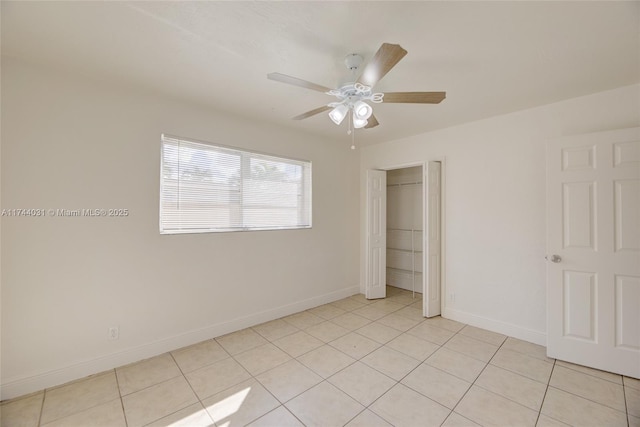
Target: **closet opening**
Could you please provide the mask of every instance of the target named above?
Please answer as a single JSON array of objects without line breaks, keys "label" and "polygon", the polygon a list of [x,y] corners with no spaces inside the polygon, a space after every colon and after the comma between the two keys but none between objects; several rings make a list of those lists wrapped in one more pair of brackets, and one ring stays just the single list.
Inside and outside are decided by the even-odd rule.
[{"label": "closet opening", "polygon": [[400,290],[411,292],[411,296],[417,301],[421,301],[423,289],[423,202],[424,186],[422,165],[387,171],[387,196],[386,229],[387,233],[386,256],[386,274],[387,296],[391,297],[399,294],[408,294]]},{"label": "closet opening", "polygon": [[442,227],[442,162],[430,161],[422,164],[397,168],[371,169],[367,171],[366,218],[365,294],[368,299],[374,299],[399,296],[405,302],[415,300],[415,308],[421,308],[425,318],[441,315],[443,250]]}]

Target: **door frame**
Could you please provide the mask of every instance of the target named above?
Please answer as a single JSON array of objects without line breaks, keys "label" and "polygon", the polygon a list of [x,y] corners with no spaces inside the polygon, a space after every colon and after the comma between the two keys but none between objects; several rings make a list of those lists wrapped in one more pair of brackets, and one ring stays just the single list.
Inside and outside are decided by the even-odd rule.
[{"label": "door frame", "polygon": [[[446,234],[445,236],[446,224],[445,208],[446,204],[446,158],[443,156],[435,156],[428,158],[424,161],[395,164],[368,168],[387,172],[391,170],[401,169],[419,166],[422,167],[423,180],[422,209],[423,244],[422,263],[423,267],[422,278],[423,310],[423,317],[426,313],[427,295],[427,283],[425,271],[427,266],[428,246],[426,237],[427,217],[428,188],[427,181],[427,170],[429,162],[440,162],[441,166],[440,181],[440,217],[441,239],[440,286],[441,314],[446,306],[446,272],[445,268],[446,262]],[[367,204],[365,215],[369,214]]]}]

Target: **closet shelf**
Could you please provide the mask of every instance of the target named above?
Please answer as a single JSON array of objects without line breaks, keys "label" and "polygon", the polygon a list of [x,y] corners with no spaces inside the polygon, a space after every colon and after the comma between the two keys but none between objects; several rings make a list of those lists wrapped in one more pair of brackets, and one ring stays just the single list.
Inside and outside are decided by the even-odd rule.
[{"label": "closet shelf", "polygon": [[387,228],[387,231],[406,231],[410,232],[412,231],[417,232],[421,232],[424,230],[420,229],[413,229],[395,228]]},{"label": "closet shelf", "polygon": [[[405,272],[403,273],[413,274],[413,271],[409,269],[409,270],[401,268],[387,266],[387,270],[391,270],[399,272]],[[422,272],[418,270],[415,270],[415,274],[418,275],[418,274],[422,274]]]}]

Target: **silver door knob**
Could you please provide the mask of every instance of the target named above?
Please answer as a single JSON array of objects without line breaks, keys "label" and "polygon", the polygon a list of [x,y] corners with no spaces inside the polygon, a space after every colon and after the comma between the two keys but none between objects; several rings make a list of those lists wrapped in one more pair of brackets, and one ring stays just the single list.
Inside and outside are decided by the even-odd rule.
[{"label": "silver door knob", "polygon": [[554,263],[560,263],[562,259],[559,255],[554,254],[554,255],[549,256],[545,256],[545,260],[546,259]]}]

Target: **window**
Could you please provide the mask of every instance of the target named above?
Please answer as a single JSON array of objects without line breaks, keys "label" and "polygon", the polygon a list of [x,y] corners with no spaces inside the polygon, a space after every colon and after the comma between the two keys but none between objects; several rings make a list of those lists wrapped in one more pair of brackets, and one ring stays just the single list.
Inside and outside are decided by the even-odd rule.
[{"label": "window", "polygon": [[311,162],[283,158],[198,142],[162,135],[160,203],[160,234],[166,234],[307,228],[311,228]]}]

